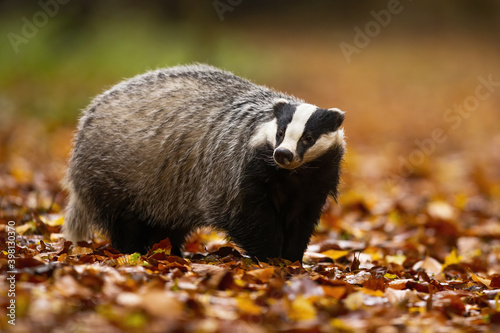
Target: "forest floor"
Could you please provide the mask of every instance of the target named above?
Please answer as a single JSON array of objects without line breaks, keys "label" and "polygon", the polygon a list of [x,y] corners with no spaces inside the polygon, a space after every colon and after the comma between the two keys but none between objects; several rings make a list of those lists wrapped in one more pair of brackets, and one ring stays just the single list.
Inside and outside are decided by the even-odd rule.
[{"label": "forest floor", "polygon": [[[220,234],[206,229],[192,236],[187,245],[184,259],[170,255],[168,240],[161,243],[146,254],[124,255],[111,248],[105,238],[71,247],[60,235],[65,197],[59,186],[72,135],[72,128],[57,128],[48,133],[35,122],[3,131],[2,155],[9,161],[0,172],[0,222],[1,308],[0,327],[2,331],[25,332],[69,331],[74,332],[156,332],[181,330],[238,332],[279,330],[285,331],[392,332],[485,332],[500,324],[500,187],[497,170],[491,167],[499,164],[498,137],[472,159],[464,152],[428,159],[409,175],[394,169],[389,162],[398,158],[387,151],[378,154],[360,153],[350,149],[346,159],[344,177],[339,203],[329,202],[317,231],[305,255],[303,264],[276,260],[271,263],[255,262],[247,258]],[[11,304],[16,307],[9,319]]]}]

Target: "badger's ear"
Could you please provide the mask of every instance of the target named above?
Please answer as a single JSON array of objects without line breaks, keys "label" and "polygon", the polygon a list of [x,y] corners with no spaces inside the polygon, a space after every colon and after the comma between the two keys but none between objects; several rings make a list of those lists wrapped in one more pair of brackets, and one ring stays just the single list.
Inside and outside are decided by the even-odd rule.
[{"label": "badger's ear", "polygon": [[329,129],[333,132],[337,130],[342,124],[344,120],[344,116],[345,112],[337,108],[330,108],[328,114],[328,123],[330,127]]},{"label": "badger's ear", "polygon": [[278,99],[275,99],[273,102],[273,112],[276,118],[278,118],[281,116],[283,107],[285,105],[290,103],[285,99],[281,98]]}]

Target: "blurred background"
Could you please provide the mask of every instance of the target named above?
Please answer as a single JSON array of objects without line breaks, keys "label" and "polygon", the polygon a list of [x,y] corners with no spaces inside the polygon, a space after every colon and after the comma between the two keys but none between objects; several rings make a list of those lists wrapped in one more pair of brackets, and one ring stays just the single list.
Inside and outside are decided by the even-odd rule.
[{"label": "blurred background", "polygon": [[[57,192],[70,150],[71,140],[79,114],[92,98],[123,79],[155,68],[195,62],[204,62],[232,71],[251,80],[295,95],[321,107],[338,107],[347,112],[344,125],[348,140],[344,193],[349,188],[405,184],[408,180],[420,177],[439,179],[439,193],[483,192],[487,195],[499,195],[500,97],[500,2],[494,0],[460,1],[401,0],[379,1],[253,1],[247,0],[185,1],[114,1],[98,2],[61,0],[15,1],[0,1],[0,189],[4,192],[20,184]],[[473,186],[463,187],[471,181]]]}]

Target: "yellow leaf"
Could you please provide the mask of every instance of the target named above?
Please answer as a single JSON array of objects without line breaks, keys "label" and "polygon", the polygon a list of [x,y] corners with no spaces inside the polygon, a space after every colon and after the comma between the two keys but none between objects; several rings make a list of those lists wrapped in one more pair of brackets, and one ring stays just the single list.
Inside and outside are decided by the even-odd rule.
[{"label": "yellow leaf", "polygon": [[11,170],[11,174],[15,179],[17,182],[21,183],[25,183],[30,182],[33,178],[33,173],[27,169],[23,169],[22,165],[21,167],[16,167]]},{"label": "yellow leaf", "polygon": [[418,313],[422,314],[426,312],[426,311],[425,307],[411,307],[409,308],[409,312],[410,314],[414,313]]},{"label": "yellow leaf", "polygon": [[389,220],[390,221],[397,225],[401,225],[402,224],[402,220],[400,214],[396,211],[392,211],[388,214],[388,218]]},{"label": "yellow leaf", "polygon": [[468,200],[466,194],[461,193],[457,195],[455,199],[455,206],[460,209],[464,209],[465,205],[466,206]]},{"label": "yellow leaf", "polygon": [[385,258],[386,262],[389,263],[394,263],[399,265],[403,265],[403,264],[406,260],[407,259],[405,255],[400,254],[398,255],[387,255]]},{"label": "yellow leaf", "polygon": [[384,296],[384,292],[381,290],[374,290],[367,288],[364,287],[360,289],[361,292],[368,295],[373,296],[381,297]]},{"label": "yellow leaf", "polygon": [[30,221],[26,223],[16,227],[16,231],[19,235],[23,235],[28,232],[34,232],[36,229],[36,225],[34,221]]},{"label": "yellow leaf", "polygon": [[368,247],[363,250],[364,255],[365,254],[366,254],[370,255],[372,260],[375,261],[381,260],[383,257],[383,255],[379,248],[375,247]]},{"label": "yellow leaf", "polygon": [[481,249],[478,248],[478,249],[473,250],[470,255],[470,256],[474,258],[474,257],[478,257],[482,255],[482,253]]},{"label": "yellow leaf", "polygon": [[344,303],[347,308],[352,311],[359,309],[363,304],[363,293],[361,292],[356,292],[349,294],[345,300]]},{"label": "yellow leaf", "polygon": [[445,261],[443,265],[443,269],[448,266],[453,264],[457,264],[461,262],[462,258],[462,256],[459,256],[457,252],[457,249],[454,248],[451,252],[445,259]]},{"label": "yellow leaf", "polygon": [[260,307],[254,303],[252,299],[247,295],[241,295],[237,297],[236,296],[237,305],[238,309],[243,312],[252,315],[259,315],[263,312],[262,311],[261,307]]},{"label": "yellow leaf", "polygon": [[145,314],[144,314],[140,312],[133,312],[135,313],[128,314],[124,319],[125,326],[135,328],[141,328],[147,324],[148,323],[148,319]]},{"label": "yellow leaf", "polygon": [[330,249],[332,250],[329,250],[322,252],[322,254],[334,260],[338,259],[345,256],[350,252],[348,251],[340,250],[336,250]]},{"label": "yellow leaf", "polygon": [[245,286],[245,282],[243,280],[235,278],[233,281],[236,285],[240,287],[244,287]]},{"label": "yellow leaf", "polygon": [[64,238],[64,234],[60,233],[51,233],[50,236],[50,241],[53,242],[57,242],[59,239]]},{"label": "yellow leaf", "polygon": [[495,308],[497,312],[500,312],[500,303],[499,301],[500,293],[496,293],[495,298]]},{"label": "yellow leaf", "polygon": [[40,216],[40,219],[46,224],[52,227],[61,226],[63,225],[64,221],[64,216],[62,216],[54,220],[49,220],[46,218],[42,216]]},{"label": "yellow leaf", "polygon": [[316,317],[316,309],[312,304],[310,299],[307,299],[302,296],[298,296],[295,300],[292,301],[291,306],[289,313],[290,318],[295,321],[306,320],[312,319]]},{"label": "yellow leaf", "polygon": [[124,256],[117,258],[117,263],[120,265],[129,265],[133,266],[142,265],[143,261],[144,262],[140,257],[140,253],[137,253],[136,251],[136,253],[124,255]]},{"label": "yellow leaf", "polygon": [[471,271],[472,277],[472,279],[477,282],[481,283],[487,287],[489,288],[491,283],[491,279],[481,277],[477,275],[472,272]]},{"label": "yellow leaf", "polygon": [[330,320],[330,325],[334,328],[341,331],[352,331],[352,327],[350,325],[346,325],[342,320],[337,318],[334,318]]},{"label": "yellow leaf", "polygon": [[398,278],[398,276],[394,274],[387,273],[383,276],[389,279],[394,279]]}]

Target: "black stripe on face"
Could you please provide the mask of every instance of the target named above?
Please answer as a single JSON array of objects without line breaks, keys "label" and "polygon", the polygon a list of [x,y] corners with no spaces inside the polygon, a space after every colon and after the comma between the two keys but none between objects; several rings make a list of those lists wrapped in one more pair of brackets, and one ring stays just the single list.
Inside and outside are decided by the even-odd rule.
[{"label": "black stripe on face", "polygon": [[280,104],[275,107],[274,112],[277,119],[277,123],[276,142],[275,147],[278,147],[284,139],[287,126],[292,120],[294,114],[296,110],[296,106],[289,104]]},{"label": "black stripe on face", "polygon": [[305,127],[304,132],[312,136],[316,139],[323,134],[334,132],[340,127],[344,119],[344,115],[338,111],[334,111],[322,109],[317,109],[311,116],[308,120]]},{"label": "black stripe on face", "polygon": [[317,109],[310,117],[305,125],[304,132],[297,146],[297,153],[301,159],[302,159],[307,149],[313,146],[318,138],[322,135],[334,132],[341,126],[345,116],[341,112],[322,109]]}]

